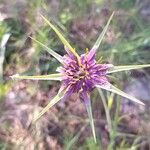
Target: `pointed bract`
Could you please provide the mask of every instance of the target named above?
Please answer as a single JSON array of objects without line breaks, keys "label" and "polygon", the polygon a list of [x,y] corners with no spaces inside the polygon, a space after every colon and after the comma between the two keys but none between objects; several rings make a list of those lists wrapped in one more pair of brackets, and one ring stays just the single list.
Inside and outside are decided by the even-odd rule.
[{"label": "pointed bract", "polygon": [[114,12],[113,12],[108,21],[102,32],[99,36],[97,40],[91,50],[96,49],[96,51],[99,47],[103,39],[105,34],[112,19],[114,14]]},{"label": "pointed bract", "polygon": [[60,74],[54,74],[46,75],[32,76],[23,76],[25,75],[21,76],[18,74],[14,74],[16,75],[9,76],[13,79],[23,79],[36,80],[52,80],[61,81],[63,76]]},{"label": "pointed bract", "polygon": [[92,112],[91,101],[89,95],[87,93],[83,92],[82,94],[81,92],[81,99],[84,103],[87,111],[90,123],[90,124],[92,131],[93,137],[96,144],[96,138],[95,129],[93,117]]},{"label": "pointed bract", "polygon": [[145,67],[150,67],[150,64],[147,64],[143,65],[134,65],[120,66],[115,66],[110,69],[110,71],[109,69],[107,73],[113,73],[117,72],[126,71],[138,69],[147,68]]},{"label": "pointed bract", "polygon": [[56,96],[51,100],[45,108],[43,108],[41,112],[36,116],[35,115],[35,119],[34,117],[32,123],[34,123],[43,115],[53,106],[63,98],[66,92],[66,90],[60,90]]},{"label": "pointed bract", "polygon": [[126,93],[117,88],[111,84],[109,85],[111,86],[107,87],[98,85],[95,87],[99,88],[104,89],[108,91],[112,92],[126,98],[132,101],[142,105],[146,105],[145,104],[136,98],[130,95],[129,95]]},{"label": "pointed bract", "polygon": [[54,25],[50,23],[50,21],[46,19],[42,14],[41,16],[48,25],[53,29],[60,39],[64,45],[65,46],[78,58],[79,58],[79,56],[76,52],[75,49],[73,49],[71,45],[69,43],[64,37],[61,33]]},{"label": "pointed bract", "polygon": [[47,52],[55,58],[61,63],[64,64],[64,62],[62,56],[61,56],[51,49],[39,41],[35,39],[32,37],[30,37],[30,38],[41,46],[46,49]]}]

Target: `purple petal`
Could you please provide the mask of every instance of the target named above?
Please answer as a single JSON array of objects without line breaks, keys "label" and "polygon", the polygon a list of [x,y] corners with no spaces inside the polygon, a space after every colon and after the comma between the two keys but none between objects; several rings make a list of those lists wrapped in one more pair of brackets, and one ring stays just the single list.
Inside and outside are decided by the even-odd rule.
[{"label": "purple petal", "polygon": [[85,105],[90,105],[91,104],[90,97],[87,92],[83,91],[84,92],[80,93],[80,97],[82,101],[83,101]]},{"label": "purple petal", "polygon": [[88,52],[87,57],[88,61],[94,60],[96,56],[96,49],[91,49],[89,53]]},{"label": "purple petal", "polygon": [[64,46],[64,48],[69,56],[70,58],[75,59],[76,59],[75,55],[72,53],[71,52],[68,48],[69,47]]},{"label": "purple petal", "polygon": [[62,101],[66,101],[72,94],[74,92],[70,90],[68,90],[65,94],[63,98],[62,97]]}]

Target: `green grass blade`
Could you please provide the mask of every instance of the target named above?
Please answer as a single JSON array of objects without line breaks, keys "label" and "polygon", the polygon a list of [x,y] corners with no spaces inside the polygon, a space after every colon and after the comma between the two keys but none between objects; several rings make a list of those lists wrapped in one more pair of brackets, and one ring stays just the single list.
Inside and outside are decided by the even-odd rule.
[{"label": "green grass blade", "polygon": [[35,39],[32,37],[30,37],[30,38],[41,46],[46,49],[47,52],[55,58],[61,63],[64,64],[64,62],[62,56],[61,56],[51,49],[39,41]]},{"label": "green grass blade", "polygon": [[122,71],[126,71],[138,69],[149,67],[150,67],[150,64],[146,64],[144,65],[135,65],[121,66],[116,66],[112,67],[112,69],[107,72],[109,73],[113,73]]},{"label": "green grass blade", "polygon": [[69,136],[69,140],[65,141],[66,143],[65,147],[63,148],[66,150],[72,150],[72,148],[75,144],[79,138],[81,134],[85,129],[87,126],[88,125],[86,125],[82,127],[73,138],[70,138]]},{"label": "green grass blade", "polygon": [[91,102],[87,103],[89,104],[85,104],[88,115],[90,121],[90,125],[92,129],[92,133],[94,138],[95,143],[96,143],[96,139],[95,128],[93,118],[92,111]]},{"label": "green grass blade", "polygon": [[48,25],[53,29],[60,39],[64,45],[65,46],[78,58],[79,58],[78,54],[76,53],[75,49],[73,49],[71,45],[69,43],[64,37],[61,33],[54,25],[50,23],[50,21],[45,18],[45,17],[41,15],[41,16]]},{"label": "green grass blade", "polygon": [[34,123],[41,117],[53,106],[63,98],[66,92],[66,90],[62,90],[60,91],[59,91],[57,95],[51,100],[47,106],[43,109],[42,110],[36,117],[35,115],[35,119],[34,117],[32,123]]},{"label": "green grass blade", "polygon": [[92,48],[93,49],[98,49],[98,48],[100,45],[103,39],[105,34],[112,19],[114,14],[114,12],[113,12],[108,21],[102,32],[99,36],[97,40]]},{"label": "green grass blade", "polygon": [[9,76],[13,79],[23,79],[36,80],[52,80],[61,81],[62,79],[62,75],[60,74],[54,74],[46,75],[32,76],[20,76],[19,74],[15,74],[17,75]]},{"label": "green grass blade", "polygon": [[142,105],[146,105],[145,104],[136,98],[122,91],[114,86],[110,84],[110,87],[101,86],[97,85],[97,88],[105,89],[106,90],[114,93],[126,98],[134,102],[138,103]]}]

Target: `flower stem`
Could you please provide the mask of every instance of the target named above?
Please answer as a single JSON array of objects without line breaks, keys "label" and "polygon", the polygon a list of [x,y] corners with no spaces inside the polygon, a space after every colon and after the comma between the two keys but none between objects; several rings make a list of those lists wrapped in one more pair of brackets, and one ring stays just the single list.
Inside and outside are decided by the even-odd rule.
[{"label": "flower stem", "polygon": [[107,107],[106,99],[101,89],[99,89],[99,91],[101,98],[104,108],[105,112],[108,125],[108,128],[110,129],[108,129],[111,134],[112,130],[112,124],[110,115],[108,105]]}]

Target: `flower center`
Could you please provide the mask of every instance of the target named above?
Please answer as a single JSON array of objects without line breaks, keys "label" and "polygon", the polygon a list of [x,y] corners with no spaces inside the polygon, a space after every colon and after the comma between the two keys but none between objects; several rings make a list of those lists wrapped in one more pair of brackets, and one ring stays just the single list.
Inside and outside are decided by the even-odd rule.
[{"label": "flower center", "polygon": [[86,77],[88,73],[85,68],[81,67],[80,66],[79,71],[76,72],[78,73],[76,73],[78,77],[78,79],[82,79]]},{"label": "flower center", "polygon": [[87,58],[87,57],[86,53],[85,55],[81,55],[80,59],[81,63],[80,65],[77,60],[73,57],[65,56],[64,58],[66,63],[62,69],[62,71],[60,72],[64,73],[64,75],[63,84],[68,87],[70,87],[73,92],[78,92],[83,91],[90,92],[94,88],[96,84],[98,84],[100,85],[105,83],[106,81],[107,83],[106,72],[108,68],[108,65],[101,64],[97,64],[95,58],[91,59]]}]

